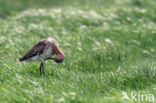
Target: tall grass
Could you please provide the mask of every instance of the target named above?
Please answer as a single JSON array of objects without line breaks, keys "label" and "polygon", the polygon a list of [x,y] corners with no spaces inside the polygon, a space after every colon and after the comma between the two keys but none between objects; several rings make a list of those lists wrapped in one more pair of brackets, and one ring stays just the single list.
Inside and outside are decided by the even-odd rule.
[{"label": "tall grass", "polygon": [[[57,7],[53,6],[55,1],[45,0],[48,2],[44,2],[40,0],[34,1],[36,0],[20,1],[16,0],[16,1],[11,8],[0,7],[3,15],[0,20],[0,67],[0,102],[35,102],[33,103],[39,102],[43,103],[52,102],[83,103],[113,102],[115,103],[134,102],[121,100],[123,91],[130,93],[131,91],[148,93],[156,95],[155,93],[156,81],[156,48],[155,44],[156,32],[155,13],[156,9],[154,4],[156,3],[154,0],[146,1],[148,0],[127,0],[123,1],[119,0],[100,0],[96,1],[90,0],[83,1],[81,0],[69,2],[65,1],[57,3]],[[57,64],[52,61],[48,61],[44,62],[46,75],[45,78],[39,75],[39,63],[19,63],[18,58],[24,54],[33,44],[42,39],[47,37],[51,37],[57,40],[61,48],[65,55],[65,61],[61,64]],[[0,0],[4,5],[9,6],[13,1],[8,0],[4,1]],[[32,6],[33,2],[37,2],[36,6]]]}]

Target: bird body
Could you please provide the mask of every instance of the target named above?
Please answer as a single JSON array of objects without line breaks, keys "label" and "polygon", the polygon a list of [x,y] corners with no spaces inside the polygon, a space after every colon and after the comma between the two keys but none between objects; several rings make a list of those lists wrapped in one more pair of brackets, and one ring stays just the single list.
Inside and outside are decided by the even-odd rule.
[{"label": "bird body", "polygon": [[53,46],[57,45],[57,43],[54,39],[50,38],[46,38],[48,39],[44,39],[36,43],[24,56],[19,59],[21,61],[43,61],[47,59],[47,58],[52,56],[53,54],[53,49],[54,47]]},{"label": "bird body", "polygon": [[[40,67],[43,65],[43,61],[48,60],[53,60],[58,63],[62,62],[64,59],[64,55],[62,51],[60,49],[57,42],[52,38],[48,38],[44,39],[38,42],[29,50],[28,51],[25,55],[20,58],[19,59],[20,62],[27,61],[37,62],[41,62],[41,66]],[[54,58],[51,57],[55,54],[56,54],[56,57]]]}]

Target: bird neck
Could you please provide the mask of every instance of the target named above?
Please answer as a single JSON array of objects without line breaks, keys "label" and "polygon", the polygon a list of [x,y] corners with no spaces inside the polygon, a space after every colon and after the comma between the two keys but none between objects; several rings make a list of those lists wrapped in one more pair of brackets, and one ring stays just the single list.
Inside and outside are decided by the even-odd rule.
[{"label": "bird neck", "polygon": [[55,46],[54,52],[56,55],[56,59],[58,59],[63,60],[64,58],[64,54],[60,49],[58,46]]}]

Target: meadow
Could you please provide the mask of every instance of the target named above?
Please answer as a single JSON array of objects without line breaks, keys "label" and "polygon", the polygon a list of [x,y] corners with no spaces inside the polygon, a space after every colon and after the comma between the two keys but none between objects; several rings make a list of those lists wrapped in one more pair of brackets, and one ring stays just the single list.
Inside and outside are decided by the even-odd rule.
[{"label": "meadow", "polygon": [[[134,103],[156,103],[156,5],[156,0],[74,0],[14,0],[0,0],[0,102],[3,103]],[[25,62],[21,63],[17,60],[38,41],[44,38],[48,38],[49,36],[57,40],[61,49],[65,55],[64,63],[58,64],[52,61],[48,61],[44,62],[45,70],[45,78],[40,76],[38,66],[39,68],[40,63]],[[146,100],[146,98],[142,101],[137,99],[135,100],[122,99],[125,92],[130,98],[132,92],[138,94],[152,94],[155,98],[153,101]]]}]

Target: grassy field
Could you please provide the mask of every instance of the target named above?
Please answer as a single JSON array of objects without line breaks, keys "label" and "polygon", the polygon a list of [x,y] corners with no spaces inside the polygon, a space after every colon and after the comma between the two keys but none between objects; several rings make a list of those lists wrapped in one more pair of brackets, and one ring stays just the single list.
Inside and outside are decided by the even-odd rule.
[{"label": "grassy field", "polygon": [[[146,103],[156,103],[156,7],[156,0],[74,0],[14,0],[0,0],[0,102],[4,103],[70,103],[130,103],[135,102]],[[18,62],[18,58],[22,56],[33,44],[42,39],[47,37],[51,37],[56,39],[65,55],[64,63],[58,64],[52,61],[47,61],[44,63],[46,76],[44,77],[40,76],[38,67],[40,63],[22,63]],[[144,94],[150,95],[151,93],[155,98],[153,101],[146,100],[146,98],[142,101],[137,98]],[[137,100],[132,100],[131,95],[132,92],[136,94]],[[121,99],[126,92],[130,99]]]}]

